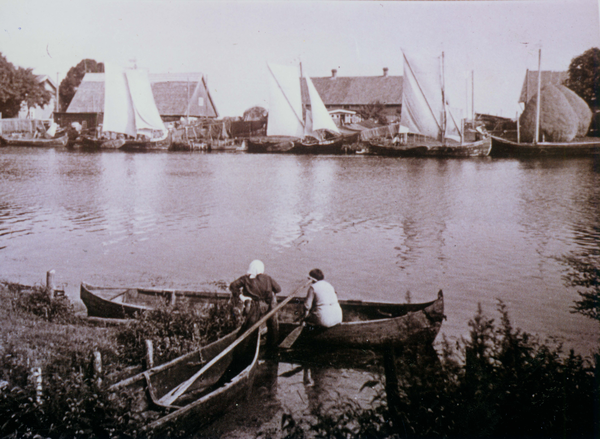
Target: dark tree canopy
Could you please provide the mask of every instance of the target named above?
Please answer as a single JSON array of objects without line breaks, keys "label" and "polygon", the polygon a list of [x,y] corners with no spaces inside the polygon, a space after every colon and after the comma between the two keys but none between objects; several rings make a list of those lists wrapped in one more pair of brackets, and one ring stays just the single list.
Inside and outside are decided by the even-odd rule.
[{"label": "dark tree canopy", "polygon": [[387,118],[384,113],[385,107],[383,103],[379,101],[374,102],[369,104],[363,105],[356,112],[365,120],[372,120],[376,122],[384,125],[388,123]]},{"label": "dark tree canopy", "polygon": [[62,111],[66,111],[75,94],[77,89],[86,73],[104,73],[104,64],[91,59],[84,59],[75,66],[70,69],[60,85],[59,89],[59,93]]},{"label": "dark tree canopy", "polygon": [[600,48],[591,48],[579,56],[572,59],[568,71],[568,77],[566,83],[567,86],[585,100],[588,105],[593,109],[600,107]]},{"label": "dark tree canopy", "polygon": [[45,89],[42,83],[38,82],[36,76],[31,68],[16,67],[11,63],[0,53],[0,111],[3,117],[9,118],[18,116],[20,106],[22,101],[27,101],[28,106],[43,106],[49,103],[52,97],[52,93]]},{"label": "dark tree canopy", "polygon": [[244,111],[243,116],[243,121],[257,121],[262,120],[267,118],[268,114],[267,110],[262,107],[258,106],[254,106]]}]

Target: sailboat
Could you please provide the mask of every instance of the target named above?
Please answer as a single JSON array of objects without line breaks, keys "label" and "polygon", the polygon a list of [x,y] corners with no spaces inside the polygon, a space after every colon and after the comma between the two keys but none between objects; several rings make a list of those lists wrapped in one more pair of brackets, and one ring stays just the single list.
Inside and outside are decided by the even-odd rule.
[{"label": "sailboat", "polygon": [[267,136],[250,138],[247,142],[247,152],[287,153],[304,154],[336,154],[345,153],[344,140],[319,95],[311,79],[307,76],[306,81],[310,103],[310,110],[304,108],[302,101],[301,84],[302,75],[301,66],[293,67],[268,64],[269,76],[270,103],[267,127]]},{"label": "sailboat", "polygon": [[539,49],[538,62],[538,76],[536,117],[535,122],[535,135],[532,143],[521,142],[519,134],[517,132],[517,140],[515,141],[492,135],[492,156],[577,156],[600,155],[600,139],[591,137],[580,137],[568,142],[551,142],[539,141],[540,135],[540,110],[542,99],[540,99],[541,93],[541,49]]},{"label": "sailboat", "polygon": [[487,156],[491,149],[491,140],[481,128],[469,131],[465,130],[462,115],[459,109],[449,107],[446,97],[444,70],[444,54],[433,59],[410,59],[404,52],[404,73],[400,127],[399,133],[391,140],[370,141],[368,147],[370,152],[374,154],[400,156],[425,156],[458,157]]},{"label": "sailboat", "polygon": [[105,69],[104,118],[102,129],[104,134],[116,133],[118,138],[102,143],[101,148],[116,148],[124,150],[134,150],[169,149],[171,142],[171,137],[162,120],[155,103],[147,71],[135,69],[123,69],[107,62]]}]

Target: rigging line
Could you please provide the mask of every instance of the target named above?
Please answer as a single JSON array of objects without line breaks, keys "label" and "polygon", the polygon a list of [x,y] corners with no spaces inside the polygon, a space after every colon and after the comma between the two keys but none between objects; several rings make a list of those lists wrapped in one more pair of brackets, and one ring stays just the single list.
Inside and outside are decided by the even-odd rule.
[{"label": "rigging line", "polygon": [[428,101],[414,72],[404,53],[403,54],[404,59],[410,70],[421,93],[424,98],[427,105],[437,125],[439,130],[441,131],[441,126],[436,117]]},{"label": "rigging line", "polygon": [[283,95],[286,100],[286,101],[292,110],[294,114],[302,126],[304,129],[305,127],[304,123],[302,120],[298,115],[296,111],[279,83],[279,82],[274,74],[271,69],[268,63],[267,62],[267,66],[276,83]]}]

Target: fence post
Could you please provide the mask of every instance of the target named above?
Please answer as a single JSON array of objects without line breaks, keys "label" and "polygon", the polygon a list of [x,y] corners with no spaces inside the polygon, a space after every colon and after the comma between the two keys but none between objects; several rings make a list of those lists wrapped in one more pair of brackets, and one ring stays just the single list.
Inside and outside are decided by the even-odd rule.
[{"label": "fence post", "polygon": [[93,369],[94,381],[96,385],[99,389],[102,383],[102,357],[100,352],[98,351],[94,351],[93,354]]},{"label": "fence post", "polygon": [[54,278],[55,270],[51,270],[47,272],[46,277],[46,294],[47,294],[51,297],[52,297],[55,289]]},{"label": "fence post", "polygon": [[41,367],[33,367],[31,370],[32,374],[32,378],[35,386],[36,394],[36,404],[40,405],[42,402],[43,387],[42,386],[42,376]]},{"label": "fence post", "polygon": [[153,359],[153,345],[152,340],[147,339],[145,340],[146,348],[146,369],[150,369],[154,366]]}]

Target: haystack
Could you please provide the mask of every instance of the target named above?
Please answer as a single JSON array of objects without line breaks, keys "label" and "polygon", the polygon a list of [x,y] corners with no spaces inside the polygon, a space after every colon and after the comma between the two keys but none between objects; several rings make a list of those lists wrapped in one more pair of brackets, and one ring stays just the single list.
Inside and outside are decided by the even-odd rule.
[{"label": "haystack", "polygon": [[[541,89],[540,135],[546,142],[565,142],[573,140],[578,131],[579,119],[565,95],[555,85],[547,85]],[[532,142],[535,136],[537,96],[536,94],[527,104],[520,118],[521,134],[521,140],[525,142]]]},{"label": "haystack", "polygon": [[579,137],[584,137],[588,132],[592,117],[592,112],[586,102],[572,90],[563,85],[558,85],[557,87],[565,96],[571,105],[571,106],[579,118],[578,130],[576,136]]}]

